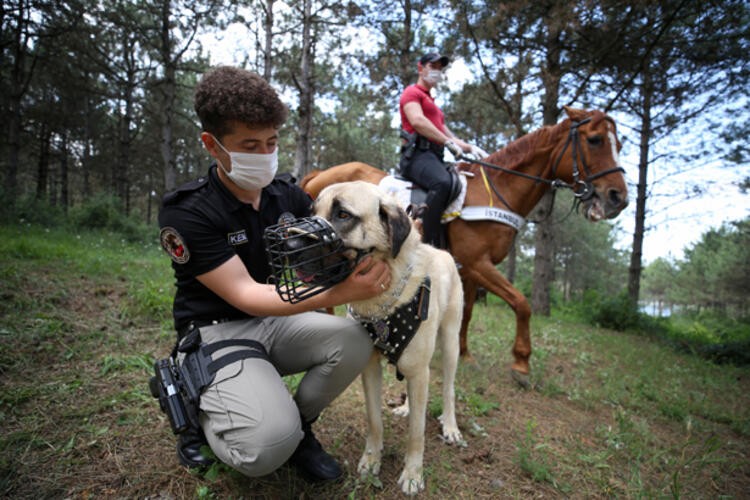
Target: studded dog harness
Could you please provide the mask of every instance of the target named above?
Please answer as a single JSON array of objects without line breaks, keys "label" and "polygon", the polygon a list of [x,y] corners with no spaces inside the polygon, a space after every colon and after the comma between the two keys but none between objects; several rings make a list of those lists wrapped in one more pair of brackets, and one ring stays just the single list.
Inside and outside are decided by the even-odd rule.
[{"label": "studded dog harness", "polygon": [[[389,362],[395,365],[403,352],[415,335],[422,321],[428,318],[429,309],[430,287],[431,282],[428,275],[423,281],[412,299],[398,308],[391,314],[384,318],[366,318],[358,315],[349,308],[349,313],[365,327],[377,348],[388,358]],[[402,380],[404,377],[397,368],[396,372],[398,380]]]}]

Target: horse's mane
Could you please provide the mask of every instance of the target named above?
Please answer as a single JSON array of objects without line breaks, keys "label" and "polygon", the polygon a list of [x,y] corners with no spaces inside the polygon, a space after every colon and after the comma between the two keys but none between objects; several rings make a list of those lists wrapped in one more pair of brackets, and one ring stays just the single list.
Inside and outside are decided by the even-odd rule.
[{"label": "horse's mane", "polygon": [[558,140],[560,127],[565,122],[561,122],[554,125],[544,126],[534,131],[524,135],[508,144],[499,150],[489,155],[486,161],[493,164],[501,166],[508,169],[515,169],[520,165],[529,161],[534,153],[539,151],[539,149],[552,146]]}]

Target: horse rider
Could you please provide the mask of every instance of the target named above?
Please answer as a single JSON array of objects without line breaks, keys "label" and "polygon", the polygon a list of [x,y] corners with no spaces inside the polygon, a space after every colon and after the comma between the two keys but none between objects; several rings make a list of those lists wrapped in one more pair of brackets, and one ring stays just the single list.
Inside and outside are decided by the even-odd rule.
[{"label": "horse rider", "polygon": [[436,104],[431,92],[444,78],[444,72],[450,62],[449,58],[436,52],[430,52],[420,58],[417,65],[418,79],[416,83],[406,87],[400,98],[399,107],[402,125],[401,135],[403,142],[399,166],[401,175],[407,179],[417,184],[427,191],[426,210],[423,214],[423,241],[439,248],[447,247],[441,224],[441,217],[448,203],[453,184],[450,166],[445,165],[443,155],[446,148],[457,158],[464,153],[480,154],[480,149],[456,137],[445,124],[444,114]]}]

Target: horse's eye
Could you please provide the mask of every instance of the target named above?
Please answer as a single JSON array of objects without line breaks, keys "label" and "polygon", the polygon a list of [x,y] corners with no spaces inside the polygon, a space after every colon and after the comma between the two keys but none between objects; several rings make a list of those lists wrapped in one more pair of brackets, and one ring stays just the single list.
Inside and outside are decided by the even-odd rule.
[{"label": "horse's eye", "polygon": [[594,135],[596,136],[587,137],[587,139],[588,143],[592,146],[598,146],[602,144],[603,143],[603,139],[601,135]]}]

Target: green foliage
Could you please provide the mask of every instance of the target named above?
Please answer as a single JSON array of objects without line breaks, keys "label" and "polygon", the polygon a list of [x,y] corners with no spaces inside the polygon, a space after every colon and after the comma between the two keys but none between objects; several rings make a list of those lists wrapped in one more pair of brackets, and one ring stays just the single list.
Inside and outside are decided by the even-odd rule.
[{"label": "green foliage", "polygon": [[719,228],[710,230],[703,234],[698,242],[686,250],[684,260],[678,263],[678,271],[672,297],[674,303],[710,308],[734,316],[745,314],[750,310],[750,217],[743,220],[725,224]]},{"label": "green foliage", "polygon": [[96,195],[70,211],[70,221],[73,226],[84,229],[105,229],[117,232],[125,239],[130,242],[144,241],[155,238],[154,228],[150,228],[123,214],[120,200],[114,196],[103,195]]},{"label": "green foliage", "polygon": [[638,327],[644,316],[640,314],[630,300],[627,293],[623,292],[613,295],[603,295],[593,290],[585,293],[583,301],[578,305],[580,314],[591,324],[620,331],[624,331]]},{"label": "green foliage", "polygon": [[555,481],[551,469],[550,460],[547,456],[547,446],[538,442],[534,434],[537,424],[533,421],[527,421],[523,439],[516,444],[517,452],[515,461],[523,471],[531,477],[534,481],[554,483]]},{"label": "green foliage", "polygon": [[[62,225],[65,221],[65,214],[63,209],[58,206],[52,206],[45,200],[38,199],[34,196],[26,195],[19,198],[14,204],[6,203],[0,204],[0,222],[13,224],[18,223],[22,224],[26,223],[47,225],[51,227]],[[0,199],[7,199],[0,188]]]},{"label": "green foliage", "polygon": [[171,307],[174,296],[174,291],[169,280],[163,279],[158,280],[152,279],[146,279],[146,280],[130,283],[129,290],[130,301],[128,307],[122,311],[125,316],[150,317],[154,318],[163,317],[166,311],[171,311]]},{"label": "green foliage", "polygon": [[741,365],[750,365],[750,318],[734,318],[712,311],[694,312],[688,311],[683,313],[672,315],[669,323],[668,338],[673,344],[686,351],[691,352],[718,363],[731,363]]}]

